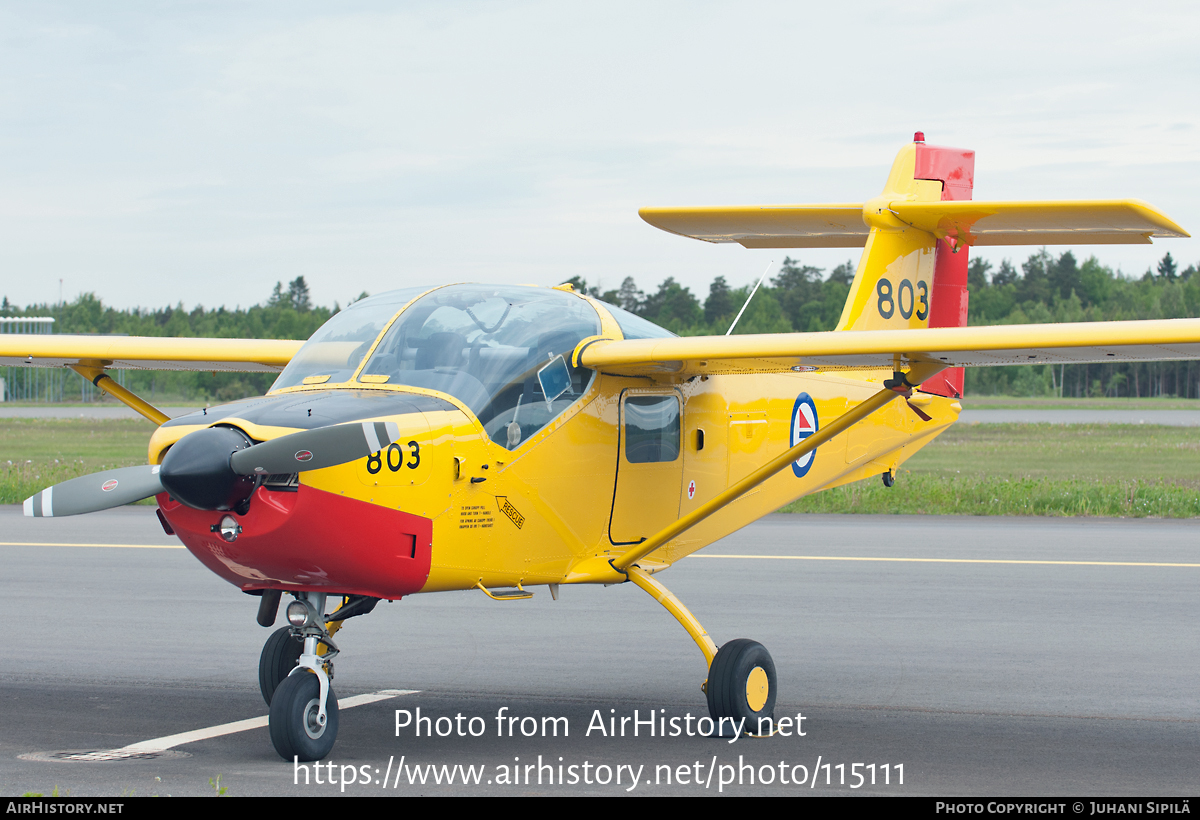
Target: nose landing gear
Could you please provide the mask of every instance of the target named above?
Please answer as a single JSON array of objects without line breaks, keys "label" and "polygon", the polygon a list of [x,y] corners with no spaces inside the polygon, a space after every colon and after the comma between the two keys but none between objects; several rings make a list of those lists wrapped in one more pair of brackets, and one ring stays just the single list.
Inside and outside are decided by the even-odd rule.
[{"label": "nose landing gear", "polygon": [[261,692],[269,704],[269,734],[276,751],[286,760],[315,761],[327,756],[336,739],[338,720],[337,700],[331,688],[332,660],[339,652],[326,625],[324,611],[326,597],[324,593],[296,592],[297,602],[289,606],[290,628],[279,629],[269,638],[260,657],[259,675]]},{"label": "nose landing gear", "polygon": [[324,615],[327,594],[312,592],[293,593],[297,599],[288,609],[290,626],[275,631],[268,639],[260,656],[259,669],[260,689],[269,706],[269,727],[271,740],[277,752],[286,760],[315,761],[324,758],[333,748],[338,728],[338,703],[330,685],[333,675],[333,658],[340,653],[332,638],[346,619],[370,613],[379,600],[360,595],[344,596],[341,606],[331,615]]}]

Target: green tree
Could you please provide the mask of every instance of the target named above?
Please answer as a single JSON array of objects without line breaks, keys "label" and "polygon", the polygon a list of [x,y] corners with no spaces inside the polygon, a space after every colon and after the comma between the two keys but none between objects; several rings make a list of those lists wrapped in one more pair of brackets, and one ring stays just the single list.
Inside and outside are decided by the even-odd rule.
[{"label": "green tree", "polygon": [[[786,333],[792,331],[792,327],[771,289],[761,287],[750,301],[733,331],[733,335],[768,333]],[[745,302],[753,285],[748,285],[731,292],[731,298],[739,310]],[[738,310],[735,310],[717,326],[710,326],[708,332],[714,334],[725,334]]]},{"label": "green tree", "polygon": [[644,295],[637,287],[633,277],[626,277],[616,293],[616,300],[611,302],[628,311],[640,314]]},{"label": "green tree", "polygon": [[738,307],[724,276],[717,276],[710,285],[710,293],[704,304],[704,319],[710,325],[714,325],[723,320],[731,320]]},{"label": "green tree", "polygon": [[991,263],[979,258],[973,258],[969,261],[968,268],[968,287],[972,294],[979,292],[988,287],[988,275],[991,268]]},{"label": "green tree", "polygon": [[1176,278],[1177,265],[1168,251],[1157,265],[1158,277],[1167,281],[1174,281]]},{"label": "green tree", "polygon": [[1077,291],[1085,306],[1104,304],[1109,297],[1114,278],[1112,271],[1099,263],[1095,256],[1091,256],[1083,264],[1080,269],[1080,286]]},{"label": "green tree", "polygon": [[835,267],[831,272],[826,282],[845,285],[848,289],[852,283],[856,273],[856,266],[852,261],[848,261]]},{"label": "green tree", "polygon": [[1002,287],[1010,284],[1015,285],[1018,279],[1018,274],[1010,260],[1006,259],[1001,262],[1000,269],[992,276],[991,285],[994,287]]},{"label": "green tree", "polygon": [[777,276],[771,280],[774,294],[793,330],[806,330],[813,310],[807,306],[819,304],[821,296],[822,269],[806,265],[801,265],[799,261],[786,257]]},{"label": "green tree", "polygon": [[1043,248],[1039,251],[1031,255],[1022,265],[1023,277],[1016,282],[1017,288],[1017,300],[1022,303],[1029,301],[1045,303],[1049,301],[1053,290],[1051,279],[1051,270],[1053,262],[1047,250]]},{"label": "green tree", "polygon": [[1058,259],[1047,265],[1047,272],[1051,295],[1066,298],[1074,291],[1079,290],[1082,285],[1081,274],[1075,258],[1070,251],[1065,251]]},{"label": "green tree", "polygon": [[311,302],[309,288],[303,276],[299,276],[289,284],[288,293],[289,304],[292,308],[298,311],[305,312],[311,309]]},{"label": "green tree", "polygon": [[704,318],[704,312],[699,302],[689,289],[679,284],[672,276],[661,283],[657,292],[646,297],[642,303],[640,314],[659,325],[675,331],[700,324]]}]

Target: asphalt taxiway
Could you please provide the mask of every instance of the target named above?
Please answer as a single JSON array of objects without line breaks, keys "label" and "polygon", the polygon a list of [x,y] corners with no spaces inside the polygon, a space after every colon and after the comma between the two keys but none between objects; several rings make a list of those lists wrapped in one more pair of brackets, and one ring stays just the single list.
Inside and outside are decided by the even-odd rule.
[{"label": "asphalt taxiway", "polygon": [[[1200,662],[1196,588],[1200,580],[1200,521],[877,516],[770,516],[659,575],[719,642],[748,636],[770,649],[779,673],[778,717],[803,715],[803,735],[737,740],[640,732],[600,733],[596,720],[657,717],[705,716],[703,656],[667,612],[634,586],[562,588],[557,602],[542,588],[531,601],[495,602],[478,593],[442,593],[386,604],[342,630],[334,688],[341,699],[374,694],[376,699],[342,711],[337,746],[319,771],[279,760],[258,718],[267,713],[257,687],[257,659],[268,632],[255,624],[256,601],[218,580],[159,528],[151,507],[131,507],[73,519],[26,519],[12,506],[0,509],[0,539],[8,629],[0,692],[5,716],[0,744],[0,790],[7,795],[68,790],[76,796],[210,795],[217,774],[229,795],[618,794],[1194,795],[1200,785]],[[104,761],[61,760],[55,754],[119,749],[193,731],[165,754]],[[447,731],[458,714],[482,733],[416,738],[412,726],[396,730],[396,711],[418,709]],[[520,721],[499,738],[497,716],[537,718],[537,737],[522,736]],[[568,736],[542,737],[543,718],[566,718]]]}]

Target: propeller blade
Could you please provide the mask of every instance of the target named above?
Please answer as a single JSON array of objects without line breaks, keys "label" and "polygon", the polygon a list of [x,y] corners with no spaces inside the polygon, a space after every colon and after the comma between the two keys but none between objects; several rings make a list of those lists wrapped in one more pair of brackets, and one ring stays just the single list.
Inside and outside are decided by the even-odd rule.
[{"label": "propeller blade", "polygon": [[28,517],[57,517],[83,514],[121,506],[153,496],[163,491],[159,476],[160,467],[156,465],[145,465],[109,470],[70,480],[50,487],[25,500],[23,505],[24,515]]},{"label": "propeller blade", "polygon": [[397,423],[375,421],[328,426],[291,434],[255,445],[231,454],[230,465],[235,473],[243,475],[288,474],[331,467],[364,458],[387,447],[400,437]]}]

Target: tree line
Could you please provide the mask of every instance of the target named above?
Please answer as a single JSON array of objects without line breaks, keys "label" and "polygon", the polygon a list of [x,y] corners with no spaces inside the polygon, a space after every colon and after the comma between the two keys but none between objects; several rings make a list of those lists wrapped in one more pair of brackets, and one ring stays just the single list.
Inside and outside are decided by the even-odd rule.
[{"label": "tree line", "polygon": [[[968,269],[970,325],[990,325],[1200,317],[1200,270],[1193,264],[1181,270],[1169,252],[1140,278],[1122,275],[1092,256],[1080,264],[1070,250],[1054,256],[1044,248],[1033,253],[1018,267],[1006,258],[996,267],[984,259],[971,259]],[[965,395],[1070,396],[1076,397],[1165,396],[1200,398],[1200,364],[1184,362],[1055,366],[1043,365],[967,369]],[[734,334],[832,331],[839,321],[856,269],[850,261],[835,267],[826,275],[824,270],[787,257],[777,275],[760,287],[734,330]],[[670,277],[653,292],[643,292],[630,276],[617,289],[604,291],[577,277],[570,281],[577,289],[642,316],[681,335],[724,334],[751,291],[753,283],[733,289],[723,276],[715,278],[704,301]]]},{"label": "tree line", "polygon": [[[1122,275],[1092,256],[1080,264],[1070,250],[1054,256],[1043,247],[1018,266],[1006,259],[997,266],[978,258],[969,261],[970,325],[987,325],[1200,317],[1200,272],[1194,264],[1181,270],[1169,252],[1140,278]],[[165,307],[118,310],[106,305],[92,292],[67,303],[16,307],[3,297],[0,316],[54,316],[56,333],[68,333],[245,338],[306,339],[341,307],[314,306],[303,276],[288,283],[278,282],[264,303],[246,308]],[[965,394],[1037,396],[1172,396],[1200,398],[1200,363],[1159,363],[968,368]],[[777,273],[760,287],[738,321],[735,334],[827,331],[836,328],[856,270],[851,260],[827,271],[788,257]],[[715,277],[704,300],[670,276],[655,289],[643,291],[631,275],[616,289],[603,290],[576,276],[569,281],[576,289],[645,318],[680,335],[724,335],[746,301],[754,282],[735,287],[722,276]],[[133,390],[196,400],[228,400],[266,391],[275,377],[270,374],[159,372],[128,372],[126,382]]]},{"label": "tree line", "polygon": [[[58,304],[41,303],[18,308],[5,297],[0,302],[0,316],[54,317],[54,333],[175,337],[307,339],[340,308],[336,303],[332,308],[312,305],[308,284],[301,275],[287,284],[277,283],[271,295],[262,304],[231,309],[224,307],[207,309],[200,304],[189,310],[181,304],[157,309],[135,308],[120,310],[105,305],[94,293],[84,293],[72,301]],[[276,374],[167,371],[125,371],[120,380],[131,389],[148,397],[197,401],[227,401],[264,393],[275,379]],[[4,368],[0,374],[6,377],[8,398],[50,401],[71,400],[82,395],[78,380],[68,373],[66,378],[40,378],[22,368]],[[83,396],[96,396],[88,384],[82,390]]]}]

